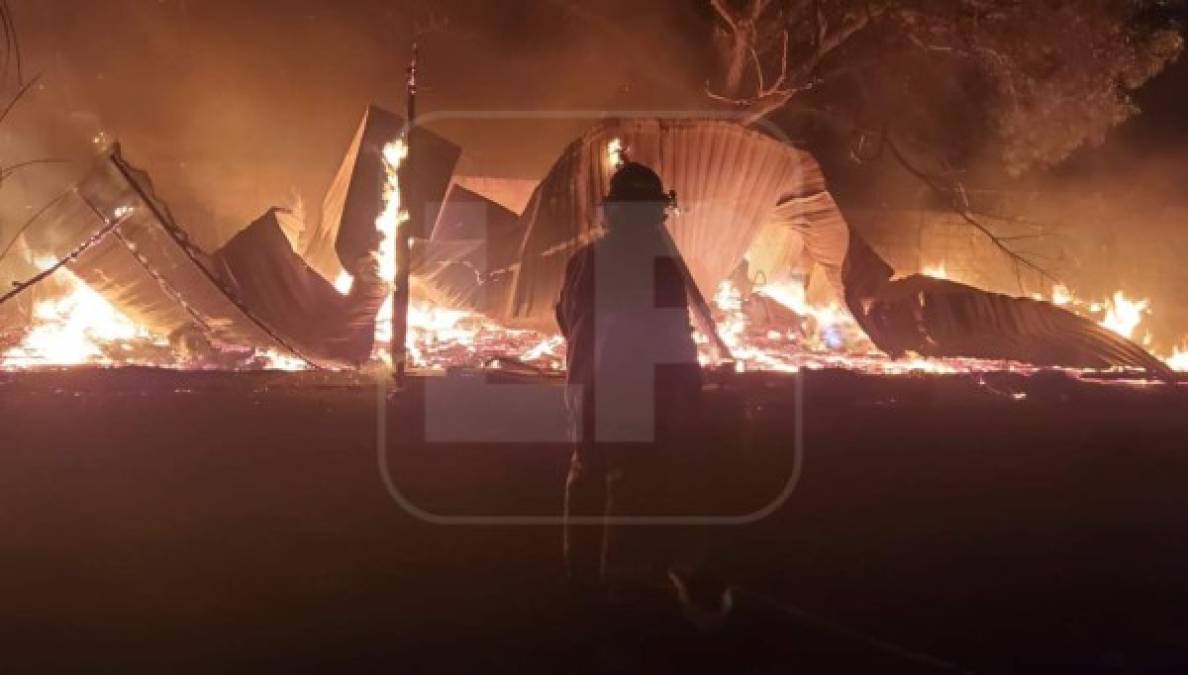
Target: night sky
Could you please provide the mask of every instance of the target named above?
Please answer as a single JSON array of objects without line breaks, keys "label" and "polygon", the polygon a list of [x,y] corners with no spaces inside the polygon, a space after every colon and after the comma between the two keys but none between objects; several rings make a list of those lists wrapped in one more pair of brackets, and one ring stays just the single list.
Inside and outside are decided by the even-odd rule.
[{"label": "night sky", "polygon": [[[511,3],[470,0],[419,3],[384,0],[287,0],[283,2],[214,0],[12,0],[24,47],[26,76],[40,72],[43,83],[19,109],[2,139],[8,159],[55,155],[83,161],[90,150],[89,140],[98,130],[122,141],[127,155],[153,173],[159,189],[203,244],[213,246],[271,205],[302,197],[311,212],[316,209],[367,103],[403,110],[405,72],[413,26],[447,18],[447,27],[422,39],[420,107],[426,114],[452,111],[705,108],[704,80],[711,67],[706,35],[709,13],[683,0],[572,2],[550,0]],[[558,120],[475,123],[469,120],[437,120],[432,127],[465,147],[464,172],[538,178],[565,144],[591,123],[588,118]],[[1188,141],[1188,66],[1181,62],[1138,95],[1146,113],[1118,130],[1103,150],[1081,152],[1062,171],[1066,176],[1092,175],[1153,153],[1165,158]],[[69,180],[47,169],[10,188],[10,198],[32,203],[52,183]],[[831,158],[821,158],[840,172],[848,169]]]}]

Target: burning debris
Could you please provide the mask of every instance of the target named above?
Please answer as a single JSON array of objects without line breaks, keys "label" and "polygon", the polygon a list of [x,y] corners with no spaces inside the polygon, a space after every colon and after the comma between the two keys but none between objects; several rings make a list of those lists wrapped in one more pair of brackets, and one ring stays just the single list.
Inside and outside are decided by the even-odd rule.
[{"label": "burning debris", "polygon": [[963,284],[920,275],[892,280],[868,295],[855,294],[847,298],[860,325],[884,352],[898,357],[909,352],[932,357],[970,356],[990,359],[1013,360],[1044,366],[1060,366],[1095,369],[1124,368],[1147,371],[1168,379],[1174,377],[1167,366],[1127,339],[1082,317],[1045,302],[986,292]]},{"label": "burning debris", "polygon": [[[1131,298],[1123,290],[1114,291],[1109,298],[1095,301],[1086,300],[1063,284],[1053,284],[1048,297],[1038,294],[1031,296],[1033,300],[1047,302],[1054,306],[1066,309],[1080,316],[1093,321],[1099,326],[1129,341],[1149,347],[1153,341],[1151,333],[1140,330],[1145,320],[1154,314],[1151,301],[1144,298]],[[1182,372],[1188,371],[1188,363],[1185,359],[1186,347],[1178,346],[1161,360],[1172,370]],[[950,280],[943,263],[925,268],[924,275],[940,279]]]},{"label": "burning debris", "polygon": [[[9,368],[43,364],[61,365],[135,363],[155,363],[172,358],[168,341],[145,330],[116,309],[102,296],[89,287],[69,270],[61,270],[54,279],[60,287],[55,295],[39,300],[33,305],[30,329],[23,336],[19,343],[3,351],[3,364]],[[58,261],[39,257],[33,264],[46,271]]]},{"label": "burning debris", "polygon": [[[681,209],[669,218],[669,231],[685,257],[696,287],[712,289],[713,324],[739,370],[795,371],[802,368],[838,367],[885,373],[1025,370],[1038,366],[1138,369],[1168,377],[1169,368],[1188,369],[1188,348],[1179,349],[1163,363],[1132,342],[1151,306],[1119,292],[1104,302],[1082,302],[1067,287],[1054,286],[1049,299],[1010,298],[947,280],[944,262],[902,279],[845,223],[812,156],[735,123],[699,120],[635,120],[603,122],[572,144],[534,192],[521,215],[460,184],[452,175],[461,150],[431,133],[420,129],[415,173],[404,163],[408,149],[402,119],[371,107],[326,198],[320,223],[296,252],[273,209],[212,254],[197,249],[154,194],[147,177],[128,166],[115,151],[25,238],[38,269],[66,265],[36,289],[27,328],[6,338],[2,364],[9,368],[90,363],[219,368],[358,368],[370,362],[391,363],[392,311],[400,228],[420,223],[409,258],[412,287],[406,342],[410,366],[429,369],[511,367],[546,373],[562,369],[562,343],[551,317],[564,260],[572,250],[600,234],[599,205],[612,169],[626,157],[654,166],[679,196]],[[697,335],[706,364],[717,360],[711,335]]]}]

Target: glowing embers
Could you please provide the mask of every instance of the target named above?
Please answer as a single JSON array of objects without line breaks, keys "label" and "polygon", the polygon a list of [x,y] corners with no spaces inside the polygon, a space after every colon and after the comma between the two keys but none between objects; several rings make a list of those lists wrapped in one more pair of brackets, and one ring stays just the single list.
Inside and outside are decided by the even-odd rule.
[{"label": "glowing embers", "polygon": [[[877,350],[847,311],[834,303],[815,305],[808,302],[802,284],[794,283],[762,286],[746,297],[730,281],[720,284],[714,297],[717,321],[721,337],[727,342],[736,360],[735,367],[742,371],[758,370],[796,372],[802,369],[838,368],[883,374],[981,372],[1001,370],[1026,370],[1021,365],[974,359],[927,359],[916,357],[893,360]],[[695,333],[703,365],[711,361],[705,337]]]},{"label": "glowing embers", "polygon": [[259,367],[264,370],[291,371],[299,371],[306,370],[310,368],[309,364],[302,360],[291,355],[273,351],[266,351],[259,354]]},{"label": "glowing embers", "polygon": [[551,336],[534,331],[509,329],[475,313],[433,307],[423,303],[413,303],[409,310],[408,345],[410,365],[417,368],[442,369],[451,367],[524,366],[544,371],[561,371],[564,366],[564,340],[559,336]]},{"label": "glowing embers", "polygon": [[[734,354],[738,369],[794,372],[804,368],[838,368],[882,374],[983,372],[1006,370],[1030,372],[1035,369],[1021,364],[961,358],[929,359],[914,357],[892,360],[878,351],[846,310],[835,302],[813,304],[806,296],[803,284],[793,282],[760,286],[747,295],[727,281],[719,286],[713,300],[719,333]],[[308,365],[289,355],[248,350],[203,356],[204,349],[188,349],[180,338],[154,335],[135,324],[69,270],[59,269],[48,288],[55,296],[39,298],[32,310],[33,325],[18,345],[5,349],[1,363],[9,368],[87,364],[112,365],[146,365],[191,368],[303,370]],[[409,309],[408,354],[411,367],[428,369],[504,367],[556,372],[563,370],[565,343],[560,336],[509,328],[479,314],[440,307],[415,299]],[[1069,288],[1053,287],[1050,301],[1085,315],[1120,334],[1131,337],[1141,332],[1143,320],[1151,314],[1150,303],[1118,292],[1103,302],[1082,302]],[[402,217],[399,209],[387,208],[376,226],[392,243]],[[376,334],[380,344],[377,359],[386,361],[390,324],[390,301],[379,319]],[[1188,372],[1188,342],[1183,342],[1166,360],[1174,369]],[[702,336],[694,336],[703,351],[702,360],[708,363],[708,344]],[[349,292],[350,276],[339,279],[340,291]],[[379,268],[381,254],[395,250],[385,245],[372,262]],[[386,205],[399,204],[399,192],[395,189]],[[55,261],[42,258],[36,262],[44,270]],[[394,278],[395,268],[391,265],[385,272]],[[402,151],[388,155],[399,159]]]}]

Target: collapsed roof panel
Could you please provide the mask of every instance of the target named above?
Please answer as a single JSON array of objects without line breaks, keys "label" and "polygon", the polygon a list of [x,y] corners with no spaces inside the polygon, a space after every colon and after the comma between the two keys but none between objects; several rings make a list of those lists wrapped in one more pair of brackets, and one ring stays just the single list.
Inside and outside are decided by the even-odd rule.
[{"label": "collapsed roof panel", "polygon": [[[167,262],[177,247],[157,240],[165,233],[157,232],[154,213],[133,190],[112,159],[105,159],[61,200],[53,204],[28,230],[26,239],[39,267],[74,256],[66,265],[77,276],[115,305],[134,322],[158,334],[167,335],[194,320],[140,262],[131,247],[141,247],[143,251],[153,252],[165,248],[167,252],[157,257]],[[162,267],[175,268],[181,263],[170,260]],[[119,222],[119,232],[109,228]],[[186,258],[185,266],[192,266],[193,262]],[[88,241],[94,237],[98,240],[88,246]]]},{"label": "collapsed roof panel", "polygon": [[[818,264],[871,339],[886,353],[990,358],[1066,366],[1144,368],[1168,377],[1168,369],[1136,345],[1083,318],[1051,305],[924,277],[894,278],[894,270],[848,226],[827,190],[818,165],[807,153],[736,124],[715,120],[630,120],[604,122],[569,147],[534,193],[522,217],[457,184],[441,204],[458,156],[457,147],[427,132],[400,178],[410,209],[425,226],[414,242],[411,271],[415,290],[440,303],[524,326],[551,328],[554,305],[568,254],[598,234],[601,202],[617,159],[608,149],[616,139],[633,159],[656,168],[667,186],[677,191],[681,210],[668,224],[700,288],[710,292],[745,259],[769,281],[780,281],[792,265]],[[321,274],[293,250],[272,210],[211,255],[195,247],[155,196],[147,176],[128,166],[117,153],[103,159],[74,190],[50,206],[25,236],[30,252],[68,262],[74,273],[140,326],[163,336],[194,327],[213,342],[290,354],[318,366],[359,365],[370,353],[376,313],[391,289],[371,268],[376,219],[383,206],[383,147],[399,135],[398,117],[372,107],[368,112],[326,201],[327,214],[307,246],[309,258],[322,261]],[[357,266],[352,291],[340,294],[327,279],[355,254],[371,264]]]},{"label": "collapsed roof panel", "polygon": [[842,271],[848,252],[850,240],[850,230],[831,194],[823,191],[803,197],[791,197],[779,203],[768,216],[750,244],[745,255],[750,276],[767,284],[777,284],[789,280],[792,272],[803,267],[819,266],[826,281],[839,299],[843,296]]},{"label": "collapsed roof panel", "polygon": [[518,216],[522,214],[539,182],[537,179],[519,178],[507,178],[486,176],[464,175],[454,175],[453,185],[464,188],[471,192],[482,196],[492,201]]},{"label": "collapsed roof panel", "polygon": [[[356,169],[368,129],[369,109],[357,130],[342,162],[323,200],[320,221],[317,227],[308,231],[302,254],[304,259],[325,278],[335,281],[344,271],[344,266],[339,260],[335,247],[335,240],[346,209],[346,200],[353,182],[358,181],[361,189],[373,181],[364,179]],[[383,181],[382,157],[375,153],[376,166],[368,173],[369,179]],[[368,138],[367,143],[372,147],[388,141],[383,139]],[[379,212],[379,207],[373,205],[370,217],[373,223]],[[382,181],[374,187],[378,196],[382,190]],[[361,201],[356,200],[356,209],[363,205]],[[366,218],[368,214],[363,214],[360,218]],[[377,146],[382,152],[382,145]],[[374,155],[370,152],[364,156]]]},{"label": "collapsed roof panel", "polygon": [[605,121],[568,146],[534,194],[524,214],[526,234],[506,318],[515,323],[544,327],[551,326],[552,306],[557,297],[566,260],[576,248],[596,234],[599,227],[600,203],[609,188],[609,180],[618,159],[610,147],[617,140],[631,160],[647,165],[660,175],[666,189],[676,190],[680,214],[669,219],[668,226],[702,293],[710,293],[733,271],[777,205],[825,192],[824,177],[812,155],[732,121],[683,119],[632,119]]},{"label": "collapsed roof panel", "polygon": [[237,298],[252,309],[254,315],[278,334],[285,336],[314,358],[353,365],[362,364],[369,359],[373,343],[376,316],[388,294],[388,286],[378,279],[357,279],[347,293],[341,293],[294,252],[278,220],[278,210],[272,209],[230,240],[212,256],[212,264]]},{"label": "collapsed roof panel", "polygon": [[[320,279],[320,286],[298,270],[305,264],[296,258],[273,218],[274,238],[233,238],[225,255],[211,256],[196,247],[173,221],[166,206],[155,195],[147,175],[134,169],[123,160],[117,150],[100,161],[70,193],[46,211],[27,234],[30,250],[56,260],[69,259],[69,269],[138,325],[156,334],[168,336],[190,328],[198,329],[210,342],[287,354],[316,366],[333,367],[352,363],[351,351],[336,347],[342,322],[311,336],[290,328],[309,319],[311,306],[335,307],[328,282]],[[259,292],[262,287],[276,290],[270,295]]]},{"label": "collapsed roof panel", "polygon": [[511,279],[510,271],[517,265],[523,234],[523,224],[516,214],[490,199],[455,183],[450,189],[431,238],[415,240],[412,272],[415,291],[436,303],[495,316],[505,307]]},{"label": "collapsed roof panel", "polygon": [[966,357],[1013,361],[1039,365],[1100,369],[1114,367],[1145,370],[1163,379],[1174,379],[1175,374],[1163,363],[1131,341],[1083,317],[1047,302],[990,292],[955,282],[921,275],[893,278],[894,271],[855,234],[845,268],[846,303],[863,330],[880,349],[895,358],[911,352],[927,357]]}]

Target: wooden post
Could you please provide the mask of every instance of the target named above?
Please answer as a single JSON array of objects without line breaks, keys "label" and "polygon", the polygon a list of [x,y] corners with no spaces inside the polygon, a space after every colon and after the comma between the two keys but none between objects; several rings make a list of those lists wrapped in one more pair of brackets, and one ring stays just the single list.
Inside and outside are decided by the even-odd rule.
[{"label": "wooden post", "polygon": [[398,225],[396,247],[396,277],[393,293],[393,303],[390,351],[397,389],[403,386],[407,367],[407,351],[406,346],[408,313],[410,298],[411,243],[419,224],[419,210],[411,208],[409,200],[414,191],[410,189],[415,173],[413,166],[416,156],[413,140],[416,109],[418,45],[414,41],[408,70],[407,89],[407,109],[404,136],[404,141],[407,153],[401,165],[398,178],[401,194],[402,205],[409,214],[409,218]]}]

